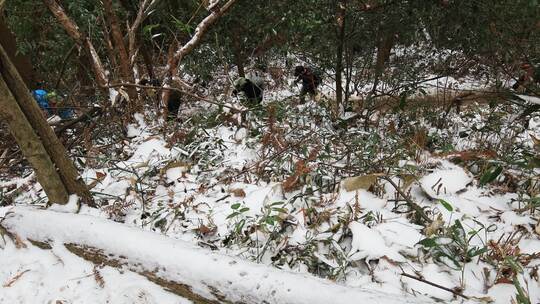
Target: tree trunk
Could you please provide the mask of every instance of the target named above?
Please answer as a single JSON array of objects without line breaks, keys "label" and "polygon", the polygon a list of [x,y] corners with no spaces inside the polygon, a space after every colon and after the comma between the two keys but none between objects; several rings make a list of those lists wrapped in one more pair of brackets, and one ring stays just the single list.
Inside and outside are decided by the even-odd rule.
[{"label": "tree trunk", "polygon": [[72,161],[68,158],[66,150],[48,124],[43,115],[41,110],[25,85],[17,71],[9,59],[1,44],[0,46],[0,70],[5,81],[16,101],[34,130],[41,139],[42,143],[51,159],[58,169],[59,174],[62,181],[69,194],[77,194],[83,202],[91,206],[95,206],[91,195],[83,181],[79,179],[79,175]]},{"label": "tree trunk", "polygon": [[231,38],[235,64],[237,66],[239,77],[245,77],[244,60],[243,52],[242,48],[242,44],[240,40],[241,38],[241,30],[238,25],[234,25],[233,27],[232,34],[233,34]]},{"label": "tree trunk", "polygon": [[[218,1],[214,2],[208,9],[211,13],[201,21],[195,29],[193,37],[186,43],[175,51],[170,49],[167,65],[166,73],[163,82],[163,86],[167,87],[172,83],[172,79],[177,73],[178,66],[183,57],[192,51],[199,44],[206,33],[217,20],[237,2],[237,0],[229,0],[220,7],[216,7],[221,3]],[[164,90],[161,97],[165,107],[165,118],[167,114],[166,109],[170,93],[170,90]],[[179,42],[176,46],[180,46]]]},{"label": "tree trunk", "polygon": [[[131,67],[128,51],[124,42],[124,40],[118,17],[115,12],[112,2],[112,0],[103,0],[103,4],[105,13],[105,17],[110,27],[111,31],[111,36],[116,50],[118,55],[120,75],[123,82],[128,83],[134,83],[134,79]],[[127,90],[130,100],[128,104],[131,106],[136,103],[137,97],[137,93],[135,87],[128,87]]]},{"label": "tree trunk", "polygon": [[156,77],[154,71],[152,59],[152,56],[148,49],[149,49],[144,42],[141,42],[141,53],[147,72],[149,80],[150,79],[155,79]]},{"label": "tree trunk", "polygon": [[294,273],[259,264],[196,247],[190,243],[169,238],[163,235],[142,230],[104,219],[89,216],[40,210],[16,206],[0,223],[0,229],[20,242],[26,240],[43,249],[50,249],[54,246],[63,246],[75,255],[98,265],[106,265],[136,272],[170,292],[188,299],[197,304],[232,303],[256,304],[265,303],[325,304],[376,303],[394,304],[417,303],[431,303],[430,299],[391,294],[362,288],[348,287],[307,274]]},{"label": "tree trunk", "polygon": [[378,47],[377,48],[377,53],[375,71],[375,78],[374,83],[371,94],[375,95],[377,87],[379,83],[385,67],[386,63],[389,59],[390,55],[394,42],[394,35],[392,31],[386,31],[382,30],[382,31]]},{"label": "tree trunk", "polygon": [[7,123],[8,128],[20,147],[23,154],[34,169],[38,181],[41,185],[51,203],[66,204],[68,201],[68,193],[46,150],[14,98],[3,78],[0,75],[0,118]]},{"label": "tree trunk", "polygon": [[345,30],[346,1],[346,0],[338,0],[337,15],[337,24],[338,28],[337,30],[338,40],[336,54],[336,76],[335,74],[336,82],[336,99],[335,103],[332,108],[332,113],[333,119],[337,119],[339,111],[339,108],[343,101],[343,91],[342,80],[343,60],[344,44]]}]

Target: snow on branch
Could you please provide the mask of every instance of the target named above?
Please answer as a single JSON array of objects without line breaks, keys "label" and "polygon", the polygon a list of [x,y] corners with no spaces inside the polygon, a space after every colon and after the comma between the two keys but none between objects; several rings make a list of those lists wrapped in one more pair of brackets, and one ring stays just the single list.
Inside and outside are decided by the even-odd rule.
[{"label": "snow on branch", "polygon": [[171,75],[174,74],[176,68],[178,64],[186,54],[190,52],[199,44],[203,37],[210,27],[213,24],[227,11],[228,11],[237,0],[228,0],[224,5],[219,8],[217,7],[218,1],[214,2],[208,9],[212,12],[208,16],[201,21],[196,28],[193,37],[185,44],[181,48],[175,52],[173,60],[174,64],[169,68],[173,69]]}]

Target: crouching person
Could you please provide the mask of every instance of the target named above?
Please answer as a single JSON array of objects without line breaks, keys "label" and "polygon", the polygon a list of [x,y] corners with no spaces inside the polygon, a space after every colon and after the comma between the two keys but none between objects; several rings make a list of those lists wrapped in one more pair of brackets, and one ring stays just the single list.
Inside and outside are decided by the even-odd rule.
[{"label": "crouching person", "polygon": [[66,102],[65,101],[65,96],[59,96],[55,91],[48,93],[47,96],[49,103],[50,107],[54,110],[51,112],[57,115],[62,119],[70,119],[74,118],[75,114],[73,108],[68,106]]},{"label": "crouching person", "polygon": [[234,86],[233,95],[237,96],[238,93],[243,93],[247,102],[252,105],[257,104],[262,102],[263,98],[264,83],[262,78],[256,77],[240,77],[234,82]]},{"label": "crouching person", "polygon": [[515,84],[511,87],[516,91],[525,92],[530,91],[533,86],[537,86],[540,82],[540,67],[535,66],[529,63],[523,63],[520,67],[522,73]]}]

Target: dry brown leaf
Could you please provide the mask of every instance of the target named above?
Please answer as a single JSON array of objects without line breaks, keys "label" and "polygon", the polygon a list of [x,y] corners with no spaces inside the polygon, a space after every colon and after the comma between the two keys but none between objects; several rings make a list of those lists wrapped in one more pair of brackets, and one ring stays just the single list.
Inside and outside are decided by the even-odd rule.
[{"label": "dry brown leaf", "polygon": [[403,182],[402,186],[402,190],[407,190],[416,180],[416,176],[414,175],[408,174],[404,174],[400,176]]},{"label": "dry brown leaf", "polygon": [[13,238],[12,239],[14,242],[17,249],[26,248],[27,248],[27,246],[18,235],[14,234],[12,234]]},{"label": "dry brown leaf", "polygon": [[94,266],[93,273],[94,278],[96,282],[100,288],[104,288],[105,286],[105,282],[102,275],[101,274],[98,269],[97,266]]},{"label": "dry brown leaf", "polygon": [[31,271],[27,269],[27,270],[24,271],[19,273],[9,280],[4,284],[3,285],[4,288],[6,288],[10,287],[25,273],[29,271]]},{"label": "dry brown leaf", "polygon": [[105,173],[97,171],[96,174],[96,179],[99,181],[101,181],[108,175]]},{"label": "dry brown leaf", "polygon": [[107,176],[107,174],[102,172],[97,171],[96,174],[96,179],[91,182],[88,186],[89,189],[92,189]]},{"label": "dry brown leaf", "polygon": [[212,227],[207,226],[203,224],[200,224],[200,225],[197,229],[201,234],[206,235],[210,235],[214,234],[217,230],[217,227],[214,226]]},{"label": "dry brown leaf", "polygon": [[170,169],[180,167],[185,167],[187,172],[190,168],[191,166],[192,165],[188,163],[183,161],[173,161],[164,166],[161,170],[160,168],[160,172],[162,175],[164,174]]},{"label": "dry brown leaf", "polygon": [[239,197],[245,197],[246,195],[245,191],[242,189],[238,188],[236,189],[231,189],[229,192],[234,195],[232,196]]},{"label": "dry brown leaf", "polygon": [[439,229],[443,227],[445,223],[443,219],[441,214],[439,214],[435,220],[424,229],[424,233],[425,233],[427,237],[429,237],[435,234],[439,231]]},{"label": "dry brown leaf", "polygon": [[493,298],[492,298],[488,296],[480,297],[474,296],[470,296],[469,298],[473,299],[481,303],[490,303],[494,302]]},{"label": "dry brown leaf", "polygon": [[350,191],[348,192],[354,191],[359,189],[363,189],[367,190],[376,183],[377,179],[380,174],[368,174],[370,175],[359,176],[347,178],[343,181],[343,185],[346,191]]}]

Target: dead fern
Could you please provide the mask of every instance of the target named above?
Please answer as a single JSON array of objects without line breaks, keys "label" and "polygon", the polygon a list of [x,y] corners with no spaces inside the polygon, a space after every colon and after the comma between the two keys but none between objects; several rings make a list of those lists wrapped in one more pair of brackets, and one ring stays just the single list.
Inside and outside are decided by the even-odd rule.
[{"label": "dead fern", "polygon": [[307,174],[311,172],[312,168],[307,165],[308,162],[315,160],[318,154],[318,148],[311,151],[307,159],[301,159],[296,162],[294,171],[292,175],[291,175],[283,182],[282,186],[284,192],[290,192],[295,190],[299,188],[302,184],[302,178],[306,176]]}]

